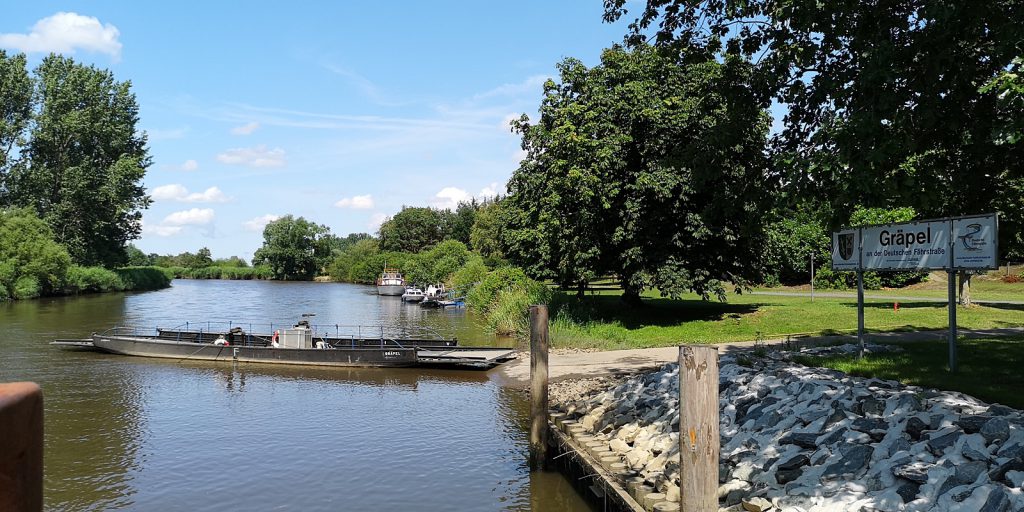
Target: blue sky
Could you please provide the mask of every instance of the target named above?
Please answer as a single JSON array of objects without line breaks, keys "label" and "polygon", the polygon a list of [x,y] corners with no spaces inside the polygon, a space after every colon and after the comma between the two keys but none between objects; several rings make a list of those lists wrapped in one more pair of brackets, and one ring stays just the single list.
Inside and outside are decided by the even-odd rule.
[{"label": "blue sky", "polygon": [[28,53],[32,67],[51,50],[112,71],[118,80],[130,80],[140,106],[141,128],[147,132],[153,161],[144,182],[155,203],[144,213],[144,235],[134,243],[144,251],[164,254],[210,248],[215,257],[242,256],[248,259],[262,242],[262,226],[269,219],[290,213],[329,226],[334,234],[375,231],[380,222],[406,205],[449,207],[459,200],[502,192],[520,157],[519,140],[506,123],[523,112],[535,116],[544,79],[554,76],[557,61],[572,56],[594,65],[602,49],[622,39],[627,27],[601,23],[601,0],[486,2],[195,2],[50,2],[37,0],[6,5],[0,23],[0,48]]}]

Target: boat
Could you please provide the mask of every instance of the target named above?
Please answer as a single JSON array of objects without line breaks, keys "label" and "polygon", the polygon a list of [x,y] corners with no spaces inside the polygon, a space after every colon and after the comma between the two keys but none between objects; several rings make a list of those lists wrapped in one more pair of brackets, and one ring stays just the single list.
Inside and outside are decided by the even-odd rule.
[{"label": "boat", "polygon": [[401,273],[396,269],[385,268],[376,283],[378,294],[384,296],[401,296],[404,292],[406,288],[406,283]]},{"label": "boat", "polygon": [[404,292],[401,297],[403,301],[408,302],[416,303],[422,301],[425,297],[424,293],[420,288],[408,287]]},{"label": "boat", "polygon": [[[514,358],[513,349],[458,347],[455,339],[435,339],[418,337],[398,338],[386,336],[383,328],[379,329],[380,337],[332,336],[315,334],[321,330],[304,320],[291,327],[278,329],[269,334],[251,334],[238,324],[228,330],[188,325],[172,329],[158,328],[148,331],[131,327],[116,327],[101,333],[94,333],[87,339],[57,340],[51,344],[68,348],[90,350],[122,355],[182,360],[199,360],[298,365],[349,367],[407,367],[412,366],[453,367],[486,369]],[[371,332],[372,328],[363,328],[364,332]]]},{"label": "boat", "polygon": [[447,298],[447,292],[443,284],[429,285],[424,293],[424,297],[420,304],[422,307],[439,307],[441,302]]}]

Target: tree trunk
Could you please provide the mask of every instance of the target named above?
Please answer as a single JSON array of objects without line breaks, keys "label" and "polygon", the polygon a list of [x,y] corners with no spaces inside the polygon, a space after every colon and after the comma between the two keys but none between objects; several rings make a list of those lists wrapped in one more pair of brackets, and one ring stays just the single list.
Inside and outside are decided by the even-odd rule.
[{"label": "tree trunk", "polygon": [[959,274],[959,289],[960,305],[967,307],[971,306],[970,285],[972,274],[962,271]]},{"label": "tree trunk", "polygon": [[638,306],[642,304],[640,296],[640,289],[635,288],[627,286],[624,286],[623,289],[622,301],[628,305],[633,306]]},{"label": "tree trunk", "polygon": [[578,299],[584,299],[587,282],[580,280],[577,285],[577,291],[576,295]]}]

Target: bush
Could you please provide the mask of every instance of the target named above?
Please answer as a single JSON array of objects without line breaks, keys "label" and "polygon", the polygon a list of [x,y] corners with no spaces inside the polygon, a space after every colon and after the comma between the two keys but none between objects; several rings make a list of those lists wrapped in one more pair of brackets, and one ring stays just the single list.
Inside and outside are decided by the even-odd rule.
[{"label": "bush", "polygon": [[451,276],[448,284],[450,288],[459,292],[464,295],[472,291],[475,286],[482,281],[489,271],[483,260],[480,256],[472,255],[467,262],[454,273]]},{"label": "bush", "polygon": [[498,293],[504,289],[521,288],[526,289],[530,280],[522,269],[515,267],[502,267],[487,274],[480,282],[467,296],[466,302],[469,306],[486,315],[497,301]]},{"label": "bush", "polygon": [[1001,280],[1005,283],[1011,283],[1009,284],[1018,283],[1024,281],[1024,273],[1017,275],[1007,275],[1002,277]]},{"label": "bush", "polygon": [[46,223],[37,217],[32,211],[25,209],[0,209],[0,293],[0,300],[8,298],[28,298],[52,293],[58,290],[63,282],[71,262],[70,257],[66,249],[55,241],[52,232]]},{"label": "bush", "polygon": [[168,269],[150,266],[144,266],[140,267],[125,267],[114,270],[122,285],[122,289],[139,291],[146,290],[154,290],[168,287],[174,276]]},{"label": "bush", "polygon": [[37,278],[31,275],[23,275],[16,280],[13,287],[13,298],[18,299],[27,299],[39,297],[42,293],[42,287]]},{"label": "bush", "polygon": [[84,267],[73,265],[68,271],[64,286],[64,293],[71,294],[94,293],[110,291],[119,291],[125,289],[124,283],[116,272],[99,267]]}]

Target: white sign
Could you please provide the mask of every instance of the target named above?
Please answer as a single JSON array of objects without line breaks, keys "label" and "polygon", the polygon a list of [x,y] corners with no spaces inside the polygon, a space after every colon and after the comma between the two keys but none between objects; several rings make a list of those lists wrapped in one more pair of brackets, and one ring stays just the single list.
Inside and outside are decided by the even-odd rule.
[{"label": "white sign", "polygon": [[994,269],[998,267],[997,240],[997,218],[993,215],[976,217],[960,218],[953,220],[953,243],[954,267],[968,269]]},{"label": "white sign", "polygon": [[860,231],[856,229],[849,229],[833,233],[832,248],[832,269],[838,270],[857,271],[860,267],[859,249],[860,245]]},{"label": "white sign", "polygon": [[840,271],[873,270],[921,270],[950,269],[951,263],[954,270],[967,269],[996,269],[998,262],[998,218],[994,215],[950,218],[939,220],[850,228],[833,233],[832,269]]},{"label": "white sign", "polygon": [[868,270],[909,270],[942,269],[948,268],[950,261],[949,253],[950,249],[950,221],[940,221],[920,222],[867,227],[862,228],[863,269]]}]

